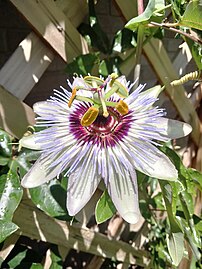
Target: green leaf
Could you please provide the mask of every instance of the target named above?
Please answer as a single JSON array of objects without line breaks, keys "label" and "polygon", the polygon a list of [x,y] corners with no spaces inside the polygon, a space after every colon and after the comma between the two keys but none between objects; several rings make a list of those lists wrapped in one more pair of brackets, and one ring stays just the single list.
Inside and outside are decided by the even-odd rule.
[{"label": "green leaf", "polygon": [[173,264],[176,266],[178,266],[183,256],[184,250],[184,236],[182,232],[178,232],[176,233],[172,233],[167,236],[167,244],[169,253],[172,259]]},{"label": "green leaf", "polygon": [[31,162],[36,160],[40,155],[41,154],[39,151],[35,151],[28,149],[23,149],[19,154],[17,157],[15,157],[9,165],[9,166],[12,171],[17,171],[17,169],[19,173],[21,178],[28,172],[32,165]]},{"label": "green leaf", "polygon": [[202,70],[202,48],[201,44],[199,44],[188,38],[185,38],[185,40],[189,47],[191,51],[192,55],[199,70]]},{"label": "green leaf", "polygon": [[131,30],[135,31],[140,24],[145,23],[143,24],[148,24],[151,20],[156,21],[156,19],[163,16],[164,12],[164,10],[166,7],[164,4],[164,0],[150,0],[144,12],[138,16],[130,20],[125,26],[127,28]]},{"label": "green leaf", "polygon": [[0,155],[4,156],[5,157],[11,157],[12,153],[12,149],[11,140],[10,136],[4,131],[0,129]]},{"label": "green leaf", "polygon": [[4,166],[7,165],[10,159],[7,157],[0,156],[0,166]]},{"label": "green leaf", "polygon": [[[43,269],[44,267],[39,263],[32,263],[31,267],[29,268],[32,269]],[[50,268],[49,267],[49,269],[50,269]]]},{"label": "green leaf", "polygon": [[21,265],[22,267],[22,263],[25,258],[26,258],[27,252],[28,250],[24,248],[23,249],[23,250],[16,254],[8,263],[8,264],[10,267],[11,268],[18,268],[16,267]]},{"label": "green leaf", "polygon": [[4,241],[4,240],[18,229],[18,226],[10,221],[8,220],[0,220],[0,243]]},{"label": "green leaf", "polygon": [[23,191],[21,187],[17,173],[16,171],[16,173],[10,170],[7,175],[5,174],[0,177],[0,219],[7,220],[11,220],[14,213],[20,202],[22,197]]},{"label": "green leaf", "polygon": [[49,269],[61,269],[63,268],[62,263],[62,259],[59,253],[58,249],[56,245],[53,245],[51,248],[51,258],[52,262]]},{"label": "green leaf", "polygon": [[96,222],[99,224],[102,223],[113,216],[116,211],[116,209],[107,191],[105,190],[100,198],[97,203],[95,211]]},{"label": "green leaf", "polygon": [[202,1],[200,0],[195,0],[193,1],[192,1],[188,4],[184,14],[182,18],[181,19],[180,24],[187,27],[194,28],[200,30],[202,30]]},{"label": "green leaf", "polygon": [[75,73],[79,75],[83,75],[83,76],[87,75],[92,72],[93,67],[97,64],[99,63],[99,53],[88,53],[90,54],[81,55],[77,57],[70,63],[66,66],[65,71],[70,75],[74,75]]},{"label": "green leaf", "polygon": [[188,168],[187,170],[190,177],[195,183],[199,184],[202,189],[202,173],[198,171],[197,170],[192,168]]},{"label": "green leaf", "polygon": [[99,74],[105,77],[107,77],[109,74],[114,73],[118,74],[118,75],[120,74],[119,65],[120,65],[122,61],[121,58],[116,56],[117,57],[111,57],[108,59],[104,59],[100,62],[99,69]]},{"label": "green leaf", "polygon": [[112,50],[115,52],[123,52],[131,48],[137,47],[136,46],[136,37],[133,32],[128,29],[125,28],[117,32],[114,38],[113,42],[113,46]]},{"label": "green leaf", "polygon": [[34,188],[29,189],[29,192],[31,196],[31,198],[35,205],[42,210],[47,214],[52,217],[53,217],[64,220],[70,220],[71,218],[68,214],[67,210],[66,209],[66,190],[62,188],[58,180],[54,179],[49,182],[49,183],[41,185],[41,186]]},{"label": "green leaf", "polygon": [[168,181],[160,180],[159,179],[159,184],[160,184],[164,200],[166,207],[168,217],[172,233],[177,233],[181,232],[181,229],[176,219],[175,214],[175,210],[173,213],[172,205],[173,195],[172,188]]}]

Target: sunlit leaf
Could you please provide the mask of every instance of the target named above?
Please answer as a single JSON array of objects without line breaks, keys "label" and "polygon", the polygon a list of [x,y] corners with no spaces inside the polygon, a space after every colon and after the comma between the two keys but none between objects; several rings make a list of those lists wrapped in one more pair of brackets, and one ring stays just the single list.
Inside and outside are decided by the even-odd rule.
[{"label": "sunlit leaf", "polygon": [[1,218],[0,223],[0,243],[4,241],[4,240],[18,229],[18,226],[12,222],[8,220],[2,220]]},{"label": "sunlit leaf", "polygon": [[17,169],[19,173],[21,178],[28,172],[32,165],[31,162],[36,160],[40,155],[40,153],[39,151],[35,151],[26,149],[23,149],[12,161],[9,166],[11,167],[12,171],[17,171]]},{"label": "sunlit leaf", "polygon": [[105,77],[107,77],[109,74],[114,73],[118,74],[118,75],[120,74],[119,65],[120,65],[122,61],[121,58],[116,56],[117,57],[112,57],[108,59],[104,59],[100,62],[99,69],[99,74]]},{"label": "sunlit leaf", "polygon": [[117,32],[114,38],[113,45],[113,51],[118,52],[123,52],[127,50],[136,46],[136,39],[133,32],[125,28]]},{"label": "sunlit leaf", "polygon": [[[32,264],[30,268],[31,269],[42,269],[45,267],[41,265],[43,264],[38,263],[32,263]],[[49,267],[49,269],[50,269],[50,268]]]},{"label": "sunlit leaf", "polygon": [[125,26],[127,28],[131,30],[135,31],[139,25],[140,24],[144,23],[145,24],[149,23],[150,19],[152,18],[153,21],[156,21],[156,18],[161,17],[164,13],[164,9],[166,8],[164,4],[164,0],[150,0],[144,12],[138,16],[130,20]]},{"label": "sunlit leaf", "polygon": [[18,205],[21,200],[23,192],[21,187],[17,173],[14,172],[10,170],[8,174],[7,175],[5,174],[0,177],[0,219],[7,220],[11,220],[14,213]]},{"label": "sunlit leaf", "polygon": [[116,211],[116,209],[107,191],[104,191],[104,192],[98,201],[96,206],[95,213],[96,221],[98,224],[102,223],[113,216]]},{"label": "sunlit leaf", "polygon": [[1,155],[5,157],[10,157],[12,154],[12,150],[11,139],[9,135],[4,131],[0,129],[0,155]]},{"label": "sunlit leaf", "polygon": [[200,0],[196,0],[189,2],[189,3],[186,8],[185,12],[180,22],[180,24],[185,26],[187,27],[194,28],[200,30],[202,30],[202,1]]},{"label": "sunlit leaf", "polygon": [[41,186],[34,188],[29,189],[29,192],[31,196],[32,201],[34,202],[36,206],[42,210],[47,214],[50,216],[65,220],[71,220],[71,216],[70,218],[66,209],[66,190],[62,188],[62,187],[56,179],[52,179],[49,183],[41,185]]},{"label": "sunlit leaf", "polygon": [[66,69],[65,69],[69,76],[70,75],[74,75],[75,73],[79,75],[83,75],[84,76],[92,72],[93,67],[97,64],[98,66],[99,60],[99,53],[91,53],[83,55],[77,57],[70,63],[66,66]]},{"label": "sunlit leaf", "polygon": [[167,244],[170,256],[171,256],[173,264],[176,266],[178,266],[183,256],[184,250],[184,236],[182,232],[178,232],[176,233],[172,233],[167,236]]}]

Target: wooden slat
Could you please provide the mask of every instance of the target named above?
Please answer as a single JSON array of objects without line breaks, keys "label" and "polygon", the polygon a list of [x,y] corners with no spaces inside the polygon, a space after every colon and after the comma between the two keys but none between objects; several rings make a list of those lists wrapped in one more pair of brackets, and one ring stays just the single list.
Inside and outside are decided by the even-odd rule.
[{"label": "wooden slat", "polygon": [[166,51],[163,46],[162,41],[155,39],[151,39],[144,47],[144,51],[148,59],[151,63],[157,75],[162,82],[166,87],[165,89],[170,98],[178,111],[179,114],[184,121],[190,123],[193,129],[191,136],[196,145],[198,145],[200,136],[200,122],[197,114],[193,106],[190,101],[185,94],[185,90],[182,85],[174,87],[170,86],[170,82],[176,79],[177,77],[176,71],[175,71]]},{"label": "wooden slat", "polygon": [[52,61],[54,57],[53,51],[48,48],[40,39],[36,34],[32,32],[21,42],[16,50],[9,59],[0,71],[0,84],[4,86],[4,88],[8,89],[10,93],[17,97],[18,99],[22,100],[26,97],[33,87],[38,81],[46,69]]},{"label": "wooden slat", "polygon": [[55,1],[55,3],[59,9],[61,9],[66,16],[71,22],[74,25],[72,26],[78,27],[82,21],[84,21],[88,12],[88,5],[87,1],[79,0],[74,1],[70,0],[59,0]]},{"label": "wooden slat", "polygon": [[191,60],[192,59],[192,55],[190,50],[189,47],[186,42],[183,42],[179,47],[180,50],[176,58],[175,58],[173,62],[173,67],[174,65],[175,70],[180,77],[182,75],[184,70]]},{"label": "wooden slat", "polygon": [[118,241],[111,239],[104,235],[87,229],[81,228],[74,226],[62,221],[57,220],[46,215],[41,211],[31,204],[29,200],[25,200],[21,202],[21,203],[15,213],[13,220],[21,229],[17,232],[22,232],[23,235],[36,239],[53,243],[63,247],[72,248],[76,250],[87,252],[92,254],[106,258],[114,259],[119,261],[137,265],[144,266],[148,263],[148,253],[144,251],[136,250],[129,244],[122,241]]},{"label": "wooden slat", "polygon": [[[36,30],[65,61],[72,61],[73,58],[81,54],[87,52],[87,44],[83,38],[62,11],[56,5],[54,1],[46,0],[30,1],[26,1],[10,0]],[[74,2],[71,3],[74,4]]]},{"label": "wooden slat", "polygon": [[28,106],[9,93],[5,88],[0,85],[0,127],[15,137],[19,138],[23,137],[21,136],[26,132],[28,124],[29,125],[33,125],[35,121],[34,117],[34,113],[32,109]]}]

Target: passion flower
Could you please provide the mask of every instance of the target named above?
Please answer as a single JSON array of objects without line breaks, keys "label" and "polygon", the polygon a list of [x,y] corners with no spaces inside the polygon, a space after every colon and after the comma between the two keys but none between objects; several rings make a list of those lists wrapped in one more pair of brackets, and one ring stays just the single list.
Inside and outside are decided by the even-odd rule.
[{"label": "passion flower", "polygon": [[164,110],[154,106],[155,102],[160,91],[160,86],[143,92],[144,86],[140,85],[135,91],[128,95],[133,85],[126,81],[125,76],[118,78],[111,74],[105,81],[100,78],[89,76],[83,78],[75,77],[72,85],[68,80],[68,83],[74,94],[61,87],[61,91],[56,90],[53,96],[49,100],[34,104],[34,110],[37,115],[36,120],[36,126],[44,127],[44,130],[37,132],[30,136],[22,138],[20,142],[22,146],[41,151],[41,156],[22,180],[22,186],[29,188],[36,187],[56,177],[65,170],[68,177],[67,200],[67,208],[70,215],[75,215],[82,209],[92,196],[102,179],[114,204],[121,216],[129,223],[136,223],[140,217],[136,169],[152,177],[169,180],[176,180],[178,176],[177,171],[170,159],[156,147],[160,141],[164,142],[187,135],[191,132],[191,128],[188,124],[165,118]]}]

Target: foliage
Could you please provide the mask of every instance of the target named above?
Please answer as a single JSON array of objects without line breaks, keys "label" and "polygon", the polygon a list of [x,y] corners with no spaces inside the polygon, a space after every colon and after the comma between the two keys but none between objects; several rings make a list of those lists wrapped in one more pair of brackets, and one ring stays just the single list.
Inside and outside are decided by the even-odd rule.
[{"label": "foliage", "polygon": [[[202,50],[201,46],[202,26],[202,8],[201,1],[170,0],[166,2],[162,0],[150,0],[144,12],[127,22],[124,29],[120,29],[115,35],[111,44],[107,35],[102,29],[95,11],[94,0],[89,0],[89,23],[80,25],[79,31],[86,38],[91,52],[86,55],[80,55],[67,65],[66,70],[69,75],[76,74],[85,76],[89,73],[99,74],[105,77],[114,72],[120,74],[126,59],[124,55],[132,51],[136,53],[136,59],[138,58],[142,48],[153,36],[163,38],[162,28],[176,32],[189,46],[198,69],[202,70]],[[159,148],[171,159],[179,173],[178,182],[163,181],[138,173],[138,181],[141,211],[148,228],[147,234],[148,240],[143,247],[151,253],[151,267],[160,269],[178,265],[183,257],[186,257],[186,245],[188,244],[193,254],[192,268],[202,268],[200,260],[201,256],[202,219],[194,214],[194,202],[198,191],[202,191],[202,174],[194,169],[185,167],[177,154],[171,148],[164,146]],[[4,131],[0,129],[0,242],[2,242],[19,228],[12,220],[22,199],[23,191],[19,181],[30,168],[33,161],[37,160],[38,152],[23,149],[19,152],[15,144],[16,140]],[[29,194],[34,204],[51,217],[67,221],[71,220],[65,207],[66,195],[65,187],[68,179],[62,175],[60,179],[54,179],[48,184],[29,190]],[[42,268],[42,257],[26,247],[19,247],[3,263],[9,268]],[[115,212],[114,206],[106,190],[98,201],[95,212],[97,223],[101,223],[112,217]],[[50,268],[62,268],[62,261],[56,246],[50,246],[52,263]],[[166,17],[167,12],[172,14],[173,21],[171,26]],[[193,38],[190,32],[194,32],[197,37]]]}]

